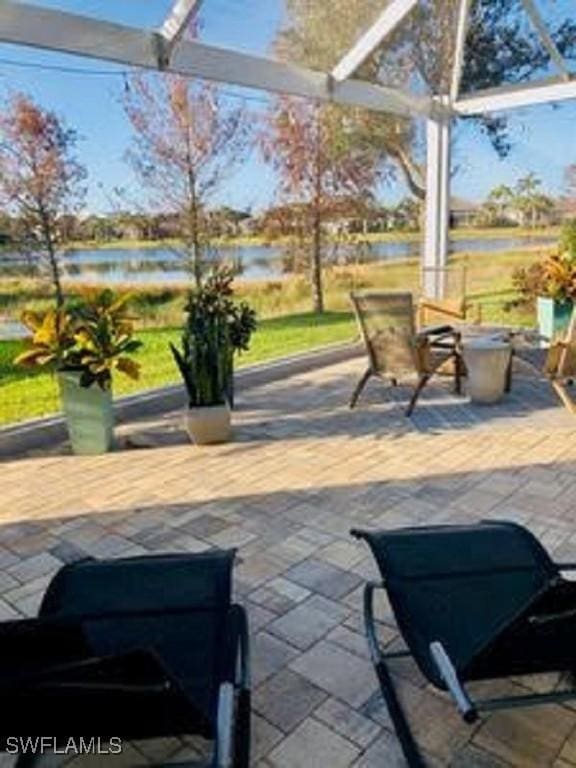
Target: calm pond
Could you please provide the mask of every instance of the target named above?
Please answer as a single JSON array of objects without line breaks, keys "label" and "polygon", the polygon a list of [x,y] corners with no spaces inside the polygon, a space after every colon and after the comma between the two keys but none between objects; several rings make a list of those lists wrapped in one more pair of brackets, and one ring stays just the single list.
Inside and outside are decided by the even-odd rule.
[{"label": "calm pond", "polygon": [[[62,257],[63,270],[68,280],[85,283],[162,284],[186,282],[188,277],[179,255],[166,247],[140,249],[119,248],[107,249],[91,249],[72,251]],[[240,277],[253,280],[264,279],[278,279],[292,271],[290,255],[283,246],[240,246],[221,248],[215,256],[221,262],[232,266]],[[417,257],[420,252],[420,244],[412,242],[388,241],[354,246],[329,245],[327,258],[334,263],[349,264],[396,260]],[[457,253],[473,251],[480,252],[492,252],[529,246],[552,244],[556,239],[549,237],[503,237],[491,239],[465,239],[452,242],[451,251]],[[22,276],[31,274],[31,268],[24,258],[14,255],[0,255],[0,276]]]}]

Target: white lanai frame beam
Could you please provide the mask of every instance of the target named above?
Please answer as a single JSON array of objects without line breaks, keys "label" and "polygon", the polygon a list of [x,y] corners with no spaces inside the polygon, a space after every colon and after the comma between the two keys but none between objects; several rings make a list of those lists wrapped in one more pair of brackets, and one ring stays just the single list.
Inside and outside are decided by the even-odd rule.
[{"label": "white lanai frame beam", "polygon": [[439,119],[428,119],[426,126],[427,159],[426,172],[425,237],[423,247],[422,270],[422,286],[424,294],[429,298],[438,299],[443,298],[445,289],[445,272],[449,243],[450,185],[451,129],[451,118],[447,114]]},{"label": "white lanai frame beam", "polygon": [[351,77],[378,47],[384,40],[401,22],[417,4],[420,0],[391,0],[374,24],[366,31],[335,67],[332,72],[332,76],[337,84]]},{"label": "white lanai frame beam", "polygon": [[459,12],[457,25],[453,67],[452,74],[450,92],[450,98],[453,103],[458,97],[462,78],[466,40],[469,27],[472,0],[460,0]]},{"label": "white lanai frame beam", "polygon": [[412,115],[429,116],[433,111],[433,102],[430,98],[414,96],[395,89],[378,86],[356,80],[350,80],[333,90],[330,75],[261,57],[208,45],[195,41],[182,40],[172,53],[168,62],[163,49],[166,40],[161,34],[11,0],[0,0],[0,41],[88,57],[146,69],[161,69],[181,75],[324,101],[332,101],[346,105],[407,116]]},{"label": "white lanai frame beam", "polygon": [[539,36],[544,47],[565,80],[570,80],[570,72],[566,65],[564,59],[552,37],[549,31],[546,23],[542,17],[534,0],[522,0],[522,3],[529,17]]},{"label": "white lanai frame beam", "polygon": [[573,79],[567,82],[557,77],[535,82],[502,86],[497,88],[478,91],[456,101],[452,106],[453,111],[458,115],[464,116],[475,115],[547,103],[576,99],[576,80]]},{"label": "white lanai frame beam", "polygon": [[192,19],[198,10],[202,0],[175,0],[174,4],[165,19],[159,31],[166,41],[166,46],[170,52],[181,38]]}]

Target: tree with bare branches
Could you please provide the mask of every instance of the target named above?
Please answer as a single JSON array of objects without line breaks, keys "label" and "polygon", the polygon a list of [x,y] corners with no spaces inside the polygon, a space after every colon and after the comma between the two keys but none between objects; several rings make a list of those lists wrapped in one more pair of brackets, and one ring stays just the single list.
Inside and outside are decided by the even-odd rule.
[{"label": "tree with bare branches", "polygon": [[164,211],[178,215],[183,236],[182,246],[178,249],[197,285],[201,284],[210,242],[210,229],[206,208],[208,203],[232,172],[245,160],[250,143],[250,126],[244,106],[231,106],[215,85],[192,81],[176,76],[136,75],[130,78],[123,100],[123,105],[134,132],[133,143],[127,154],[128,160],[148,192],[149,202]]},{"label": "tree with bare branches", "polygon": [[280,97],[273,102],[261,136],[261,145],[264,157],[278,173],[281,194],[287,201],[305,203],[308,221],[306,229],[310,239],[310,277],[314,312],[324,311],[322,275],[323,223],[337,197],[364,195],[372,190],[378,178],[380,167],[372,147],[356,141],[354,125],[361,123],[363,115],[360,111],[347,110],[335,105],[322,105],[291,97]]},{"label": "tree with bare branches", "polygon": [[54,112],[44,109],[23,93],[19,93],[10,97],[0,116],[0,200],[8,211],[18,217],[20,234],[27,247],[39,252],[46,262],[54,289],[57,307],[61,307],[64,301],[59,256],[66,228],[62,226],[68,215],[78,210],[84,199],[86,171],[74,155],[77,138],[76,133],[65,125]]}]

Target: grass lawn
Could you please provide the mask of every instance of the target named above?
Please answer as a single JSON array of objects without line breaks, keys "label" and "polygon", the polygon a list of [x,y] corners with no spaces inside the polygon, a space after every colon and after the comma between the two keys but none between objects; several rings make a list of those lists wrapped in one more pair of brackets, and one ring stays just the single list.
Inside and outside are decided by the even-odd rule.
[{"label": "grass lawn", "polygon": [[[338,267],[325,270],[324,283],[327,312],[322,317],[310,313],[310,290],[306,277],[302,275],[280,280],[268,280],[260,282],[238,282],[237,296],[250,302],[262,319],[249,352],[238,358],[238,366],[269,360],[331,343],[353,339],[356,327],[350,314],[349,290],[375,287],[380,289],[419,292],[419,261],[413,260]],[[468,319],[485,323],[509,325],[535,325],[534,310],[507,307],[515,297],[511,276],[515,267],[532,263],[552,248],[540,247],[494,253],[479,252],[451,257],[450,264],[455,268],[450,274],[457,276],[466,272],[466,294],[469,306]],[[168,341],[178,341],[185,294],[185,287],[148,286],[129,288],[133,294],[133,312],[140,320],[139,337],[145,342],[138,358],[142,365],[142,378],[136,383],[117,376],[115,394],[124,394],[179,381],[168,347]],[[58,396],[55,378],[44,372],[16,369],[11,362],[21,348],[21,342],[0,342],[0,425],[58,411]],[[42,308],[51,303],[46,287],[29,280],[0,280],[0,314],[17,318],[23,306]]]},{"label": "grass lawn", "polygon": [[[345,312],[329,312],[320,317],[310,314],[302,314],[262,320],[253,338],[251,349],[238,358],[237,367],[274,359],[328,344],[350,340],[355,336],[355,326],[352,316]],[[12,364],[13,359],[23,347],[23,342],[15,341],[0,342],[0,425],[56,412],[59,408],[58,390],[55,378],[47,372],[35,370],[15,368]],[[137,383],[119,375],[116,380],[115,394],[124,394],[177,382],[180,380],[167,344],[171,341],[177,343],[181,332],[177,328],[144,329],[137,334],[144,343],[137,356],[142,368],[142,377]]]}]

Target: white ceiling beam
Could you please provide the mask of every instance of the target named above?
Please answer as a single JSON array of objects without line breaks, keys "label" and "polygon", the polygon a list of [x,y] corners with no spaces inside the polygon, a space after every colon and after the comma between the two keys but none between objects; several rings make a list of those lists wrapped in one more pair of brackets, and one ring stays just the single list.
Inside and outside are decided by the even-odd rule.
[{"label": "white ceiling beam", "polygon": [[550,34],[547,24],[542,17],[534,0],[522,0],[522,3],[546,50],[565,80],[569,80],[571,75],[569,70],[563,57]]},{"label": "white ceiling beam", "polygon": [[417,4],[419,0],[391,0],[388,4],[375,23],[360,37],[356,43],[344,56],[332,71],[332,76],[336,82],[341,82],[351,77],[378,47],[384,40],[401,22]]},{"label": "white ceiling beam", "polygon": [[162,36],[168,41],[171,47],[174,47],[184,33],[190,22],[200,7],[201,0],[175,0],[173,5],[170,11],[167,15],[159,31]]},{"label": "white ceiling beam", "polygon": [[450,92],[450,98],[453,102],[458,98],[463,71],[465,49],[467,34],[469,29],[472,0],[461,0],[459,10],[457,25],[453,65]]},{"label": "white ceiling beam", "polygon": [[475,115],[513,109],[547,103],[552,103],[567,100],[576,99],[576,80],[572,79],[568,82],[556,77],[542,80],[536,82],[508,85],[493,89],[488,89],[471,94],[453,103],[452,108],[455,113],[464,116]]},{"label": "white ceiling beam", "polygon": [[[277,93],[281,93],[402,115],[433,115],[437,112],[430,98],[413,96],[393,89],[354,80],[349,81],[334,90],[332,78],[326,74],[261,57],[208,45],[195,41],[183,41],[179,44],[165,70],[182,75]],[[149,69],[160,69],[167,63],[162,60],[159,42],[165,39],[157,33],[11,0],[0,0],[0,41],[109,61],[127,66]]]}]

